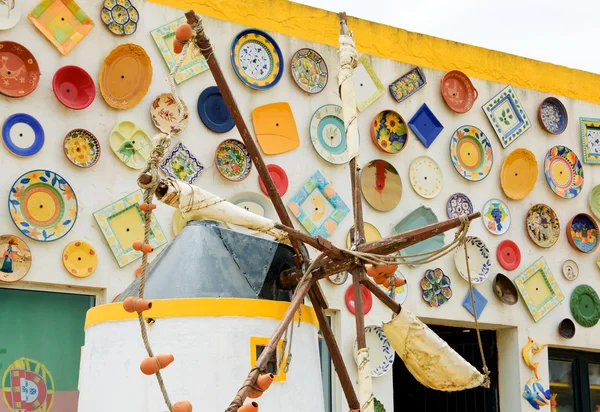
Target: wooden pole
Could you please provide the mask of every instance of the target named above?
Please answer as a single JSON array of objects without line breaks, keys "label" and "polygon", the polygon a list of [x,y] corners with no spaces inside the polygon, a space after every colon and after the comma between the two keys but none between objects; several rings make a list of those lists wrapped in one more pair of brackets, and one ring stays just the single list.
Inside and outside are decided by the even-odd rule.
[{"label": "wooden pole", "polygon": [[366,287],[383,303],[393,312],[397,314],[401,312],[401,305],[396,302],[389,297],[384,291],[369,279],[366,277],[362,279],[361,284]]}]

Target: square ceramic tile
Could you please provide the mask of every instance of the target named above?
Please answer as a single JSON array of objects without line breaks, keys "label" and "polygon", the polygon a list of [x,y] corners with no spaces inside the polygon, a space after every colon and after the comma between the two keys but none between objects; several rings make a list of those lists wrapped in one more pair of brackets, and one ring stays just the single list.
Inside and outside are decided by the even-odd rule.
[{"label": "square ceramic tile", "polygon": [[410,120],[408,124],[417,137],[426,148],[429,148],[430,146],[443,129],[443,125],[441,123],[425,103],[424,103]]},{"label": "square ceramic tile", "polygon": [[[174,68],[180,56],[173,51],[173,41],[175,37],[175,31],[178,26],[186,21],[185,16],[152,30],[150,33],[170,71]],[[195,76],[209,69],[208,65],[205,59],[202,55],[194,56],[190,53],[188,53],[175,78],[175,83],[178,84]]]},{"label": "square ceramic tile", "polygon": [[327,238],[330,236],[338,225],[350,211],[347,205],[336,192],[332,186],[325,178],[320,171],[316,171],[304,186],[294,196],[288,204],[288,207],[308,232],[314,236],[321,236]]},{"label": "square ceramic tile", "polygon": [[427,82],[424,74],[419,67],[415,67],[392,83],[390,84],[389,89],[392,96],[398,103],[406,99],[414,94],[426,85]]},{"label": "square ceramic tile", "polygon": [[[142,253],[133,249],[132,245],[135,240],[144,240],[144,220],[143,213],[138,206],[143,200],[142,190],[138,190],[94,213],[94,217],[112,252],[119,266],[122,267],[140,258]],[[150,239],[150,244],[153,248],[157,248],[168,242],[167,241],[164,233],[160,227],[154,215],[152,216]]]},{"label": "square ceramic tile", "polygon": [[186,182],[190,184],[203,172],[204,168],[200,163],[182,143],[178,143],[168,155],[164,159],[160,166],[164,173],[168,175],[169,177]]},{"label": "square ceramic tile", "polygon": [[383,85],[370,64],[368,58],[362,55],[359,59],[359,64],[354,70],[354,75],[355,93],[358,111],[363,111],[385,93]]},{"label": "square ceramic tile", "polygon": [[600,164],[600,119],[594,118],[580,118],[580,123],[583,158],[584,163],[591,164]]},{"label": "square ceramic tile", "polygon": [[513,88],[509,85],[481,107],[495,131],[503,147],[507,147],[531,127],[531,123]]},{"label": "square ceramic tile", "polygon": [[516,278],[514,282],[522,297],[535,322],[537,322],[560,303],[564,300],[564,296],[547,264],[545,258],[541,257],[523,273]]},{"label": "square ceramic tile", "polygon": [[[475,303],[475,310],[477,319],[479,319],[483,311],[487,305],[488,301],[476,288],[473,288],[473,292]],[[466,297],[463,302],[463,306],[473,315],[472,301],[470,291],[467,291]]]}]

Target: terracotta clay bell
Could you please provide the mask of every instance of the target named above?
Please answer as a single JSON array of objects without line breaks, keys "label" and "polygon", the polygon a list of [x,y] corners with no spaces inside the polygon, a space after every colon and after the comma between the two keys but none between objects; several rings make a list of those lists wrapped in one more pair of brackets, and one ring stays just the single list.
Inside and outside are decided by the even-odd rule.
[{"label": "terracotta clay bell", "polygon": [[147,375],[151,375],[156,374],[159,370],[164,368],[171,364],[174,360],[174,356],[171,354],[163,354],[161,355],[157,355],[152,358],[148,357],[143,360],[140,365],[140,368],[143,373]]},{"label": "terracotta clay bell", "polygon": [[274,374],[265,374],[258,377],[256,381],[256,385],[254,386],[258,389],[251,389],[248,395],[248,397],[253,399],[258,398],[270,387],[274,379]]},{"label": "terracotta clay bell", "polygon": [[130,313],[136,312],[140,313],[144,311],[152,308],[152,302],[142,299],[136,298],[132,296],[125,299],[123,303],[123,306],[126,311]]},{"label": "terracotta clay bell", "polygon": [[177,401],[173,406],[172,412],[192,412],[192,404],[188,401]]},{"label": "terracotta clay bell", "polygon": [[191,38],[192,34],[192,27],[188,23],[184,23],[177,27],[175,34],[175,38],[173,44],[173,49],[176,54],[181,53],[186,42]]},{"label": "terracotta clay bell", "polygon": [[132,246],[134,250],[140,251],[143,253],[149,253],[153,252],[153,247],[149,244],[144,244],[142,240],[137,240],[133,242]]},{"label": "terracotta clay bell", "polygon": [[242,407],[238,409],[238,412],[257,412],[258,410],[258,403],[254,402],[252,402],[242,406]]}]

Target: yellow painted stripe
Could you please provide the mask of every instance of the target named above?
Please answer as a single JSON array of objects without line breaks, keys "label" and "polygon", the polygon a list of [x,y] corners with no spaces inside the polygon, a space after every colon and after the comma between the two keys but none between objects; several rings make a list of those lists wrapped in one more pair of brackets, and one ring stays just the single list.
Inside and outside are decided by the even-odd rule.
[{"label": "yellow painted stripe", "polygon": [[[179,299],[157,300],[152,301],[152,309],[144,312],[145,318],[192,317],[259,317],[276,319],[280,320],[289,306],[289,302],[270,301],[266,300],[231,298],[195,298],[193,299]],[[109,321],[119,321],[137,318],[137,314],[128,313],[123,308],[122,303],[112,303],[91,308],[87,313],[86,317],[85,328]],[[318,321],[312,307],[301,305],[302,319],[300,321],[318,326]],[[297,322],[298,313],[294,316]]]},{"label": "yellow painted stripe", "polygon": [[[349,18],[349,27],[353,31],[359,52],[402,62],[444,71],[458,69],[470,76],[485,80],[522,87],[600,104],[600,75],[547,63],[416,33],[356,18]],[[185,10],[193,9],[198,13],[211,17],[332,46],[338,47],[339,23],[337,14],[320,9],[282,0],[149,0],[156,3]],[[218,37],[219,33],[214,31],[207,36]],[[330,68],[334,62],[328,62]],[[480,104],[487,100],[482,98]]]}]

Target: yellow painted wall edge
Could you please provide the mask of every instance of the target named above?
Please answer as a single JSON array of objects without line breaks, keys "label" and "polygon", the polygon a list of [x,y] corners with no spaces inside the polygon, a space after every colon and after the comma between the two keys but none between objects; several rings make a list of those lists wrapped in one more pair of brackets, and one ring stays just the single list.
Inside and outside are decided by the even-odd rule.
[{"label": "yellow painted wall edge", "polygon": [[[353,31],[359,52],[419,66],[445,71],[458,69],[475,78],[506,84],[600,104],[600,75],[521,57],[509,54],[420,34],[360,19],[349,17],[349,27]],[[211,17],[332,46],[338,47],[339,23],[337,14],[328,11],[283,0],[149,0],[156,3],[184,10],[193,9],[198,13]],[[207,33],[209,38],[219,33]]]}]

